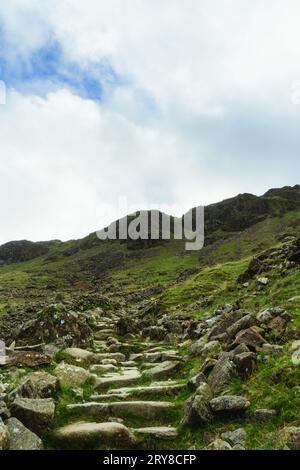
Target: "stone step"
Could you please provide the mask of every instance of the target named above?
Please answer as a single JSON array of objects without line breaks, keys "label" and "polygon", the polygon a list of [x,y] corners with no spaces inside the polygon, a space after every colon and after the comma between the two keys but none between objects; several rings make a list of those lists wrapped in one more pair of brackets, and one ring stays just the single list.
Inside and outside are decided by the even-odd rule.
[{"label": "stone step", "polygon": [[137,394],[142,397],[145,398],[154,394],[161,395],[175,395],[177,394],[186,388],[186,384],[176,383],[173,382],[169,383],[161,382],[163,383],[154,383],[147,386],[125,387],[108,391],[106,394],[96,395],[92,395],[91,399],[94,401],[103,401],[111,399],[120,397],[123,399],[130,399],[133,394]]},{"label": "stone step", "polygon": [[98,374],[98,375],[105,374],[109,372],[116,372],[118,371],[118,367],[116,365],[110,364],[95,364],[89,367],[91,373]]},{"label": "stone step", "polygon": [[109,445],[115,447],[133,445],[136,440],[132,432],[122,424],[111,422],[98,423],[92,422],[78,422],[59,428],[53,432],[52,438],[59,445],[61,449],[88,449],[97,448],[102,445]]},{"label": "stone step", "polygon": [[145,352],[142,353],[132,354],[129,356],[129,360],[133,360],[137,362],[155,363],[162,362],[170,360],[174,360],[181,361],[184,359],[182,357],[178,355],[177,351],[171,350],[169,351]]},{"label": "stone step", "polygon": [[86,419],[93,419],[100,420],[107,419],[111,417],[120,418],[141,418],[144,420],[148,420],[163,419],[167,418],[171,411],[175,409],[175,404],[169,402],[155,401],[118,401],[107,403],[90,402],[79,404],[75,404],[67,405],[67,411],[74,416]]},{"label": "stone step", "polygon": [[111,373],[103,375],[102,377],[96,380],[94,387],[95,390],[102,390],[108,388],[112,385],[123,385],[132,384],[137,382],[141,379],[142,375],[140,371],[136,368],[127,368],[122,370],[118,373]]},{"label": "stone step", "polygon": [[120,353],[112,353],[106,352],[108,353],[99,353],[95,354],[96,357],[94,358],[98,361],[95,363],[101,363],[103,359],[104,360],[108,359],[112,359],[118,362],[118,363],[123,362],[127,359],[126,358],[124,354]]},{"label": "stone step", "polygon": [[180,371],[182,365],[180,362],[170,361],[166,361],[152,368],[147,370],[143,373],[146,377],[150,377],[155,379],[159,379],[164,378],[162,379],[173,377]]},{"label": "stone step", "polygon": [[134,434],[138,437],[142,437],[145,438],[149,437],[153,437],[157,439],[168,440],[172,440],[177,438],[178,437],[178,433],[177,429],[173,427],[161,426],[157,426],[153,427],[150,427],[133,429]]}]

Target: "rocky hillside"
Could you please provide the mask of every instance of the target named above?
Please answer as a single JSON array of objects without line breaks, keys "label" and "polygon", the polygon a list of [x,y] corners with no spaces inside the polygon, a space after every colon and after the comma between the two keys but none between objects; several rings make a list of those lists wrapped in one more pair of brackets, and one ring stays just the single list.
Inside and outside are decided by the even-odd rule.
[{"label": "rocky hillside", "polygon": [[200,252],[185,253],[183,242],[174,240],[149,245],[139,244],[135,246],[117,242],[100,242],[94,234],[78,241],[32,244],[27,241],[0,246],[0,336],[7,344],[0,346],[0,449],[227,449],[300,449],[300,443],[300,204],[300,186],[269,191],[263,196],[241,195],[206,208],[206,245]]}]

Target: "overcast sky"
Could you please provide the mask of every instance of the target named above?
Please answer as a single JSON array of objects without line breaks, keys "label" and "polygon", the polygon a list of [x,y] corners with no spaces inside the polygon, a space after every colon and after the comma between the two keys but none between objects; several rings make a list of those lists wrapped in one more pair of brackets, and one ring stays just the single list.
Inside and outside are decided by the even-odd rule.
[{"label": "overcast sky", "polygon": [[242,192],[262,193],[270,188],[300,183],[300,105],[295,98],[300,77],[300,0],[30,0],[10,0],[0,5],[0,78],[7,87],[6,104],[0,105],[0,209],[1,221],[0,242],[19,239],[39,240],[80,238],[112,221],[113,217],[103,212],[103,207],[116,206],[126,196],[129,204],[144,208],[161,204],[173,207],[176,213],[194,206],[215,202]]}]

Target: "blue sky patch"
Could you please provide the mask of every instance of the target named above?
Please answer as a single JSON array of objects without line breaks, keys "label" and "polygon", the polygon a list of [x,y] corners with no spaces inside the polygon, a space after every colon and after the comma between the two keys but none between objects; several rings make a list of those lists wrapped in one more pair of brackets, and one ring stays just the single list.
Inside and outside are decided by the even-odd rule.
[{"label": "blue sky patch", "polygon": [[90,70],[81,67],[76,63],[67,62],[64,56],[63,51],[59,43],[54,41],[35,51],[28,60],[18,56],[12,61],[6,57],[4,53],[5,47],[5,39],[0,30],[0,45],[2,45],[0,52],[0,79],[4,81],[8,88],[13,88],[19,90],[23,93],[29,92],[43,96],[54,89],[65,87],[69,89],[75,94],[85,99],[100,101],[103,96],[103,82],[118,83],[118,77],[111,67],[107,64],[92,64]]}]

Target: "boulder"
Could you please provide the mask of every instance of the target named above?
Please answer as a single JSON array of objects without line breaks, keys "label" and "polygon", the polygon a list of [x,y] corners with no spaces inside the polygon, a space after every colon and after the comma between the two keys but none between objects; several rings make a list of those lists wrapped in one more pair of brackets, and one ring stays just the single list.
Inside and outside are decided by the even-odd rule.
[{"label": "boulder", "polygon": [[9,365],[13,365],[19,367],[35,367],[49,365],[51,364],[51,358],[44,354],[38,352],[30,351],[14,351],[9,357]]},{"label": "boulder", "polygon": [[64,356],[69,362],[69,360],[73,362],[74,361],[79,364],[89,364],[93,362],[94,358],[94,353],[90,351],[84,349],[78,348],[68,348],[64,350],[63,351]]},{"label": "boulder", "polygon": [[214,413],[237,413],[246,411],[249,406],[250,406],[250,402],[245,398],[241,396],[229,395],[225,395],[214,398],[210,401],[210,407]]},{"label": "boulder", "polygon": [[58,388],[58,379],[52,375],[44,371],[37,371],[29,374],[25,377],[19,389],[19,396],[23,397],[32,398],[50,398],[54,396],[57,392]]},{"label": "boulder", "polygon": [[198,388],[193,396],[186,401],[184,411],[184,415],[181,424],[185,426],[190,426],[196,424],[204,425],[208,423],[212,420],[212,415],[209,403],[212,397],[212,391],[207,383],[202,383]]},{"label": "boulder", "polygon": [[12,416],[18,419],[29,429],[33,432],[39,435],[43,435],[47,431],[51,425],[53,421],[55,412],[55,402],[51,399],[39,399],[17,398],[13,403],[11,408],[11,412]]},{"label": "boulder", "polygon": [[271,319],[272,321],[273,315],[270,309],[266,309],[259,312],[256,317],[259,324],[260,323],[267,324]]},{"label": "boulder", "polygon": [[256,356],[254,353],[248,352],[243,352],[245,353],[238,354],[234,356],[233,361],[236,367],[237,371],[241,378],[245,379],[249,378],[252,374],[254,370],[256,362]]},{"label": "boulder", "polygon": [[219,323],[212,328],[209,334],[209,338],[212,339],[216,336],[226,333],[228,328],[239,320],[246,315],[246,312],[242,310],[237,310],[235,311],[231,311],[225,315]]},{"label": "boulder", "polygon": [[235,344],[239,344],[243,343],[251,349],[255,350],[255,351],[259,350],[264,343],[266,343],[265,339],[252,327],[247,329],[246,329],[239,332],[236,336],[235,340]]},{"label": "boulder", "polygon": [[219,341],[213,340],[215,341],[211,341],[207,342],[200,352],[200,354],[201,358],[205,359],[209,357],[217,357],[220,353],[222,349],[221,345]]},{"label": "boulder", "polygon": [[247,437],[247,435],[246,431],[242,428],[238,428],[237,430],[231,431],[226,432],[221,435],[222,439],[229,442],[232,446],[235,446],[239,444],[243,446],[245,445]]},{"label": "boulder", "polygon": [[251,314],[249,314],[244,316],[229,327],[226,331],[229,338],[234,338],[239,331],[249,328],[255,325],[256,323],[256,318]]},{"label": "boulder", "polygon": [[208,383],[214,392],[215,393],[219,393],[225,389],[232,379],[237,373],[235,364],[233,362],[229,353],[224,353],[218,361],[211,372],[208,377]]},{"label": "boulder", "polygon": [[84,385],[88,380],[92,378],[92,374],[87,370],[81,367],[76,366],[64,363],[62,363],[57,366],[53,372],[58,379],[61,386],[72,387],[80,387]]},{"label": "boulder", "polygon": [[7,422],[7,428],[9,432],[10,436],[10,450],[17,450],[21,451],[26,450],[26,451],[37,450],[43,450],[43,444],[40,438],[35,434],[24,426],[18,419],[14,418],[10,418]]},{"label": "boulder", "polygon": [[201,372],[200,372],[189,380],[187,385],[190,390],[194,391],[199,387],[201,383],[205,383],[207,380],[205,375]]}]

